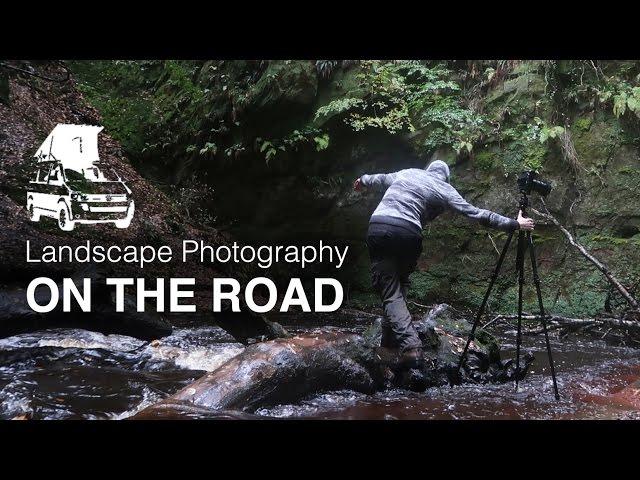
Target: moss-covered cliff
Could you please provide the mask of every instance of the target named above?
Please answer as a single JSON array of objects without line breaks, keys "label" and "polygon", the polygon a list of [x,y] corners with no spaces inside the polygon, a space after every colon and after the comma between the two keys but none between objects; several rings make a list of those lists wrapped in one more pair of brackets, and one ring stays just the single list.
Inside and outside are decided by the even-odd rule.
[{"label": "moss-covered cliff", "polygon": [[[640,192],[640,81],[640,62],[542,61],[222,61],[73,62],[71,66],[87,99],[101,112],[107,129],[121,144],[136,168],[180,198],[198,221],[231,228],[242,240],[255,242],[323,239],[352,244],[349,264],[342,273],[351,303],[376,303],[369,289],[368,264],[363,239],[368,219],[379,197],[351,192],[352,180],[363,173],[386,172],[410,166],[422,166],[435,157],[452,165],[452,182],[470,202],[515,217],[517,206],[516,173],[533,168],[555,184],[547,203],[551,211],[633,288],[640,277]],[[425,246],[411,293],[417,302],[443,301],[476,305],[481,297],[505,235],[469,224],[465,219],[445,214],[424,230]],[[594,314],[615,303],[602,276],[572,250],[554,227],[540,225],[536,230],[544,294],[550,311],[572,315]],[[509,261],[491,306],[497,311],[513,310],[516,295],[513,261]],[[527,307],[533,309],[533,290],[529,292]]]}]

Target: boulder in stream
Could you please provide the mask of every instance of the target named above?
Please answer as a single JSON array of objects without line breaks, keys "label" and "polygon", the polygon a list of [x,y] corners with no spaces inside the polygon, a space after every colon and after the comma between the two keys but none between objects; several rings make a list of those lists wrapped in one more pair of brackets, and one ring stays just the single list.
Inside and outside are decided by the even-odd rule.
[{"label": "boulder in stream", "polygon": [[[464,382],[500,382],[514,379],[512,361],[501,362],[497,340],[487,332],[481,333],[472,343],[461,375],[457,375],[456,367],[470,328],[469,322],[459,312],[444,304],[435,307],[416,323],[425,350],[425,366],[422,371],[401,369],[394,360],[393,353],[380,348],[381,323],[378,318],[363,335],[342,332],[336,329],[324,328],[310,333],[253,344],[218,368],[164,400],[141,411],[132,418],[148,419],[189,417],[195,410],[252,412],[259,408],[298,401],[310,395],[325,391],[347,389],[365,393],[371,393],[391,387],[419,390],[434,386]],[[527,357],[519,377],[524,377],[532,359]]]}]

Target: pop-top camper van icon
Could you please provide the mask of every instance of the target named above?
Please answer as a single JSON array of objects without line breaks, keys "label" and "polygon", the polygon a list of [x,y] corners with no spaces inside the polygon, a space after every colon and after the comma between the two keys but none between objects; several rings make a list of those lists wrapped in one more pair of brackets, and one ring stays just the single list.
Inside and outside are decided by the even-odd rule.
[{"label": "pop-top camper van icon", "polygon": [[61,230],[72,231],[76,223],[114,223],[117,228],[128,228],[133,217],[135,207],[130,190],[119,176],[100,162],[98,152],[98,134],[104,127],[81,125],[58,124],[36,152],[35,159],[38,168],[34,178],[30,183],[27,193],[27,208],[32,221],[37,221],[43,216],[55,218]]}]

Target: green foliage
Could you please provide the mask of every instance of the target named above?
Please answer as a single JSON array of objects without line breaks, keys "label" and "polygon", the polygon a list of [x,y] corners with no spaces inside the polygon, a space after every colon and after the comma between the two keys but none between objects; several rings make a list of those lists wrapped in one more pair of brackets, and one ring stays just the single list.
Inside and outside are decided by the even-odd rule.
[{"label": "green foliage", "polygon": [[548,145],[550,141],[557,140],[565,131],[564,127],[555,125],[550,125],[538,117],[535,117],[533,123],[519,124],[513,127],[505,129],[501,134],[501,139],[507,142],[502,151],[502,165],[506,173],[517,173],[523,170],[532,170],[539,172],[544,168],[544,161],[548,153]]},{"label": "green foliage", "polygon": [[[557,185],[547,202],[569,227],[579,229],[582,240],[617,273],[635,268],[640,237],[631,230],[637,223],[638,161],[637,150],[640,143],[638,116],[640,62],[568,61],[367,61],[347,66],[341,61],[214,61],[203,62],[81,62],[78,78],[87,98],[99,109],[108,132],[119,139],[127,152],[145,152],[150,161],[205,169],[203,158],[220,161],[220,174],[208,177],[224,194],[225,202],[208,202],[225,225],[230,217],[245,225],[259,218],[261,235],[281,227],[281,209],[258,204],[252,216],[242,201],[253,198],[251,188],[262,180],[263,168],[247,168],[248,162],[226,162],[243,155],[278,164],[272,172],[274,206],[301,200],[286,223],[322,236],[355,238],[354,249],[363,247],[359,237],[378,197],[356,201],[351,192],[352,179],[366,171],[389,171],[402,167],[407,152],[416,153],[416,165],[438,149],[451,157],[460,153],[454,168],[454,183],[472,203],[512,216],[508,195],[514,195],[512,179],[499,178],[526,169],[540,170]],[[442,301],[480,305],[496,255],[484,233],[464,221],[445,217],[436,221],[425,235],[425,252],[413,277],[411,298],[423,303]],[[552,226],[542,226],[539,244],[545,299],[551,312],[569,315],[595,314],[602,309],[607,286],[598,272],[594,274],[575,256]],[[197,207],[212,196],[191,184],[189,169],[159,167],[153,173],[180,171],[182,182],[172,193],[186,209],[184,214],[211,223]],[[489,308],[506,312],[514,311],[518,290],[510,272],[498,281]],[[379,305],[370,289],[365,249],[363,256],[353,268],[363,274],[348,297],[355,304]],[[566,176],[564,128],[568,128],[582,168]],[[246,185],[225,185],[226,170],[250,176]],[[333,209],[312,213],[305,202],[322,202]],[[527,290],[526,309],[536,310],[535,291]],[[294,175],[307,180],[291,188],[284,178]],[[498,248],[506,237],[490,233]]]},{"label": "green foliage", "polygon": [[635,114],[640,119],[640,87],[632,87],[628,84],[624,83],[620,83],[618,86],[618,93],[613,96],[613,112],[616,117],[624,115],[627,109]]},{"label": "green foliage", "polygon": [[460,95],[461,87],[457,82],[451,79],[452,73],[441,65],[430,67],[423,62],[413,61],[397,61],[393,62],[373,61],[360,62],[359,88],[321,107],[316,111],[315,118],[342,115],[346,124],[356,131],[362,131],[369,128],[380,129],[392,134],[403,132],[413,132],[420,128],[427,134],[422,146],[429,151],[444,146],[451,146],[459,152],[463,150],[471,151],[474,143],[487,131],[487,123],[483,116],[464,106]]},{"label": "green foliage", "polygon": [[410,279],[411,283],[410,288],[408,293],[411,298],[422,300],[436,298],[441,294],[447,291],[447,285],[448,281],[446,276],[435,275],[431,272],[427,271],[416,271],[411,274]]},{"label": "green foliage", "polygon": [[427,138],[423,143],[424,148],[429,151],[444,146],[452,146],[458,153],[464,149],[470,152],[473,147],[473,143],[477,141],[488,132],[488,123],[483,116],[467,108],[462,107],[458,98],[450,96],[430,95],[430,98],[421,98],[415,102],[414,106],[419,123],[429,132]]},{"label": "green foliage", "polygon": [[537,133],[539,142],[543,144],[550,139],[556,139],[560,137],[565,131],[564,127],[560,126],[549,126],[537,117],[535,119],[537,126]]},{"label": "green foliage", "polygon": [[328,148],[329,144],[329,135],[325,133],[326,134],[324,134],[320,136],[314,136],[313,139],[315,141],[316,145],[316,151],[322,151]]},{"label": "green foliage", "polygon": [[182,139],[192,139],[199,136],[202,113],[201,108],[205,94],[203,88],[194,81],[201,64],[195,62],[165,61],[160,64],[160,73],[153,90],[154,112],[157,116],[155,120],[153,137],[157,138],[156,142],[150,143],[147,148],[151,149],[164,148],[182,143]]},{"label": "green foliage", "polygon": [[[198,136],[202,115],[201,107],[204,99],[204,89],[194,80],[202,62],[168,61],[128,61],[77,61],[71,63],[72,70],[79,78],[78,88],[101,113],[106,127],[110,134],[122,144],[128,154],[137,157],[145,153],[152,154],[182,144],[181,152],[193,153],[197,147],[193,143],[194,137]],[[181,138],[190,140],[182,142]]]},{"label": "green foliage", "polygon": [[364,98],[358,109],[352,110],[346,122],[356,131],[361,131],[368,127],[380,128],[392,134],[407,129],[412,132],[414,128],[409,118],[408,103],[412,87],[408,82],[406,77],[400,72],[399,63],[375,61],[362,62],[362,69],[359,75],[360,87],[364,93]]},{"label": "green foliage", "polygon": [[200,149],[199,152],[200,155],[204,155],[209,154],[214,155],[216,154],[218,149],[217,148],[216,144],[212,142],[206,142],[203,148]]},{"label": "green foliage", "polygon": [[245,146],[243,144],[239,143],[235,143],[224,150],[224,155],[229,158],[234,158],[234,159],[243,154],[246,150]]},{"label": "green foliage", "polygon": [[544,158],[547,150],[539,140],[539,129],[537,125],[533,124],[520,124],[511,128],[505,129],[501,136],[508,141],[502,152],[503,167],[506,173],[517,173],[523,170],[531,170],[540,171],[544,162]]},{"label": "green foliage", "polygon": [[76,61],[70,63],[79,80],[77,86],[85,97],[102,115],[103,123],[110,135],[120,142],[127,152],[141,152],[146,146],[145,140],[148,136],[154,121],[154,103],[153,98],[140,88],[140,84],[149,87],[157,78],[157,73],[153,62],[141,61]]},{"label": "green foliage", "polygon": [[278,150],[284,151],[286,149],[282,145],[278,146],[274,145],[271,141],[259,139],[258,137],[257,142],[260,146],[259,151],[264,154],[267,165],[271,159],[277,155]]},{"label": "green foliage", "polygon": [[632,62],[611,62],[608,66],[611,71],[607,74],[594,62],[586,61],[567,62],[564,73],[572,78],[563,94],[566,99],[578,103],[592,100],[596,98],[599,102],[610,107],[613,114],[619,118],[630,112],[640,119],[640,77],[637,73],[637,66]]},{"label": "green foliage", "polygon": [[637,247],[640,246],[640,237],[635,236],[630,238],[626,238],[616,237],[611,235],[601,234],[594,234],[587,238],[586,241],[589,244],[593,244],[601,246],[617,247],[630,244]]},{"label": "green foliage", "polygon": [[362,62],[359,76],[359,89],[354,92],[348,92],[346,97],[334,100],[316,111],[315,119],[324,116],[332,116],[347,113],[345,121],[354,131],[361,131],[368,127],[380,128],[392,133],[413,128],[409,120],[407,98],[410,89],[405,82],[405,78],[394,71],[394,64],[377,61]]},{"label": "green foliage", "polygon": [[317,73],[323,78],[326,79],[330,78],[333,72],[339,67],[345,68],[352,64],[357,63],[357,61],[344,60],[340,61],[336,60],[317,60],[315,63]]},{"label": "green foliage", "polygon": [[162,82],[157,90],[158,96],[158,105],[164,112],[164,119],[169,120],[175,117],[176,112],[180,112],[181,121],[197,112],[197,106],[202,100],[204,96],[203,88],[195,84],[193,80],[196,72],[197,66],[188,64],[187,62],[169,61],[165,61],[163,66],[164,70],[161,79]]},{"label": "green foliage", "polygon": [[295,152],[308,145],[312,145],[317,153],[327,149],[330,142],[329,134],[325,133],[318,129],[311,127],[306,127],[300,130],[296,129],[281,139],[265,139],[258,137],[256,143],[258,151],[263,154],[267,163],[274,158],[281,152]]},{"label": "green foliage", "polygon": [[364,100],[357,98],[340,98],[333,101],[326,105],[319,108],[316,112],[314,118],[316,120],[320,117],[325,116],[329,117],[349,111],[364,104]]}]

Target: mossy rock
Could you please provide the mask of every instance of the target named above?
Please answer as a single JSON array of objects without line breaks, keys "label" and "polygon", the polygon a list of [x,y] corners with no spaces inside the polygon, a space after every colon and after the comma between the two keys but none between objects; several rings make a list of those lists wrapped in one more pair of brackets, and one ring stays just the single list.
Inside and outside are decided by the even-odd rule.
[{"label": "mossy rock", "polygon": [[498,101],[504,105],[514,105],[526,98],[537,97],[544,92],[545,81],[542,75],[535,73],[526,73],[507,80],[492,90],[486,98],[486,102],[490,104]]},{"label": "mossy rock", "polygon": [[590,129],[593,122],[593,118],[589,116],[584,116],[577,118],[574,122],[573,126],[579,131],[586,132]]},{"label": "mossy rock", "polygon": [[[467,339],[471,331],[472,325],[471,321],[458,311],[446,304],[441,304],[434,307],[430,312],[425,315],[416,326],[423,340],[430,338],[426,333],[433,329],[435,330],[434,335],[437,341],[432,341],[432,346],[438,349],[438,360],[444,364],[456,365],[459,358],[454,352],[458,351],[460,339]],[[483,354],[492,363],[500,360],[500,348],[497,339],[489,333],[483,330],[477,330],[474,338],[473,349]],[[445,335],[435,335],[438,330],[443,331]]]},{"label": "mossy rock", "polygon": [[490,171],[495,169],[500,166],[499,156],[495,153],[487,150],[483,150],[475,155],[473,159],[473,164],[479,169],[483,171]]},{"label": "mossy rock", "polygon": [[611,117],[604,121],[593,121],[589,125],[588,131],[577,126],[573,136],[574,145],[580,162],[584,167],[588,168],[593,166],[599,168],[605,166],[613,154],[620,143],[620,127],[618,122],[615,118]]}]

